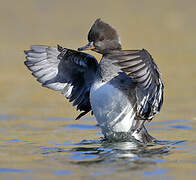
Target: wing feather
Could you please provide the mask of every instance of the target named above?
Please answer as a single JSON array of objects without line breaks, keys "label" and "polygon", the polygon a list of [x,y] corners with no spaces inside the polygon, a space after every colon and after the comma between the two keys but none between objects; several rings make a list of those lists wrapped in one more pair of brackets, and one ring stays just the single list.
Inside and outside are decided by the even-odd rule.
[{"label": "wing feather", "polygon": [[148,52],[148,51],[144,49],[142,50],[132,50],[122,51],[115,54],[109,58],[114,59],[114,63],[121,67],[122,71],[124,71],[133,81],[136,85],[137,103],[137,114],[140,119],[146,119],[151,120],[154,116],[156,114],[159,112],[163,102],[163,92],[164,86],[162,81],[160,72],[156,64],[151,56]]},{"label": "wing feather", "polygon": [[89,98],[90,89],[98,64],[96,59],[92,56],[88,54],[68,49],[64,48],[58,49],[57,47],[40,45],[32,45],[29,50],[25,50],[26,58],[25,64],[30,71],[31,71],[33,76],[37,79],[37,81],[41,83],[43,87],[47,87],[56,91],[60,91],[71,103],[72,101],[74,106],[77,106],[77,110],[85,111],[76,118],[79,118],[91,110]]}]

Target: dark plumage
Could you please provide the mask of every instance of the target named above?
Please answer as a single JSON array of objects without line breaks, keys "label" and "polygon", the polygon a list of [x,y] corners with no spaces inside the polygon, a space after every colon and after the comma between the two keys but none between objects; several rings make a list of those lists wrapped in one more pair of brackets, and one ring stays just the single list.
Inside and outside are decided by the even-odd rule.
[{"label": "dark plumage", "polygon": [[[97,60],[92,56],[88,54],[76,51],[58,46],[58,49],[54,47],[39,45],[32,45],[30,50],[25,51],[26,59],[25,64],[32,73],[33,76],[36,77],[38,82],[42,83],[42,86],[55,90],[59,91],[71,102],[73,102],[73,106],[77,106],[77,110],[84,111],[83,116],[91,110],[91,107],[89,99],[90,88],[95,75],[96,70],[98,65]],[[80,115],[75,119],[79,119],[81,117]]]},{"label": "dark plumage", "polygon": [[71,102],[82,112],[76,119],[78,119],[90,111],[94,113],[96,119],[99,124],[106,139],[122,141],[125,137],[129,139],[132,137],[144,143],[152,142],[155,139],[149,135],[144,125],[145,120],[149,121],[159,112],[163,102],[163,85],[159,70],[151,56],[145,49],[139,50],[121,50],[121,45],[120,38],[115,29],[110,26],[99,19],[97,19],[91,28],[88,35],[89,44],[77,49],[80,51],[90,49],[102,54],[103,56],[99,64],[95,58],[88,54],[65,48],[59,46],[55,47],[35,45],[31,46],[30,50],[25,51],[26,57],[25,64],[42,85],[51,89],[59,91]]}]

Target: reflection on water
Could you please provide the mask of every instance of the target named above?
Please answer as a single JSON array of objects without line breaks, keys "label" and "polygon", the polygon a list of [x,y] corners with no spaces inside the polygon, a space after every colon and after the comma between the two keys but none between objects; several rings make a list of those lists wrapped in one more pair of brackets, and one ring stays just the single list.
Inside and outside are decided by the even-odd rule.
[{"label": "reflection on water", "polygon": [[[171,171],[165,165],[174,163],[173,154],[177,154],[186,151],[188,144],[188,140],[157,140],[156,143],[149,145],[145,145],[138,142],[109,142],[105,141],[99,130],[98,126],[96,126],[93,118],[85,120],[85,119],[75,122],[78,124],[73,124],[74,121],[67,118],[47,118],[42,120],[38,118],[28,119],[21,117],[19,118],[14,116],[10,119],[2,118],[0,122],[7,131],[2,130],[2,137],[0,143],[0,154],[1,158],[0,173],[12,178],[12,174],[16,174],[20,178],[28,177],[29,179],[40,178],[41,174],[48,175],[48,177],[66,177],[77,176],[79,174],[87,178],[92,177],[101,177],[102,179],[115,175],[115,177],[122,173],[124,177],[128,177],[128,173],[132,172],[133,175],[141,178],[156,178],[161,175],[163,177],[169,177]],[[156,132],[156,128],[157,126],[166,133],[172,133],[171,128],[177,131],[192,131],[189,121],[178,121],[168,120],[163,123],[159,122],[152,123],[151,133]],[[91,132],[92,139],[89,138],[90,132]],[[195,164],[195,160],[189,163]],[[15,129],[19,129],[16,133]],[[9,135],[5,132],[9,131]],[[80,139],[85,138],[84,141]],[[8,156],[13,158],[8,158]]]},{"label": "reflection on water", "polygon": [[[162,146],[154,144],[149,146],[140,144],[133,142],[121,142],[111,143],[105,142],[101,139],[96,140],[84,140],[79,143],[72,144],[73,148],[69,149],[61,148],[56,148],[42,147],[42,154],[61,153],[67,153],[72,154],[68,158],[70,163],[81,166],[81,165],[85,166],[101,164],[107,166],[108,164],[115,166],[108,169],[107,168],[102,172],[92,172],[92,176],[96,176],[101,175],[108,174],[116,170],[120,166],[124,166],[125,169],[129,168],[129,170],[142,169],[146,168],[147,166],[156,165],[156,163],[161,163],[165,162],[164,158],[174,147],[168,145],[180,144],[183,142],[162,142]],[[154,172],[155,174],[159,173],[160,168]],[[145,172],[146,176],[150,174],[150,172]]]},{"label": "reflection on water", "polygon": [[76,147],[71,150],[72,151],[77,154],[73,156],[70,157],[79,161],[75,162],[80,164],[84,163],[85,165],[89,163],[91,164],[100,162],[104,163],[119,162],[117,163],[124,162],[129,162],[137,165],[143,162],[149,163],[153,163],[156,162],[156,158],[160,157],[160,155],[165,155],[170,152],[168,151],[172,148],[167,146],[159,147],[154,147],[155,145],[152,147],[145,146],[140,144],[137,144],[133,142],[125,142],[109,143],[105,142],[101,144],[101,146],[96,148],[92,147]]},{"label": "reflection on water", "polygon": [[55,175],[66,175],[74,173],[72,172],[74,171],[66,170],[60,170],[62,171],[57,171],[56,170]]},{"label": "reflection on water", "polygon": [[19,169],[5,168],[0,168],[0,173],[23,173],[30,172],[30,170],[24,169]]},{"label": "reflection on water", "polygon": [[98,127],[94,125],[82,124],[70,124],[65,127],[67,128],[76,129],[74,128],[79,129],[85,129],[83,130],[88,129],[98,129]]}]

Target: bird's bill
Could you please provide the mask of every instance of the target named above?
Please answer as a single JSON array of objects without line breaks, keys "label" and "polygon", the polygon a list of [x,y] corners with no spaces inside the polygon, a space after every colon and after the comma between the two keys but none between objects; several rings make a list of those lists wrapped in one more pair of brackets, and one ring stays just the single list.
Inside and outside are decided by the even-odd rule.
[{"label": "bird's bill", "polygon": [[83,46],[79,48],[78,47],[78,51],[92,50],[95,49],[94,44],[93,46],[93,42],[89,42],[89,43],[84,46]]}]

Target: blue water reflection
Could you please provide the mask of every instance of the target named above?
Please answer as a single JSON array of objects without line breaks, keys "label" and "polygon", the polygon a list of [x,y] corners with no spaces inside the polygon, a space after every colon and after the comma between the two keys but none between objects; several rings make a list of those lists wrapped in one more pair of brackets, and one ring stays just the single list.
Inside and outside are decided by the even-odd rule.
[{"label": "blue water reflection", "polygon": [[81,130],[85,129],[84,130],[88,129],[92,129],[96,130],[99,129],[98,126],[94,125],[84,124],[69,124],[65,126],[67,127],[65,128],[76,129],[83,129]]},{"label": "blue water reflection", "polygon": [[144,175],[147,176],[152,176],[157,175],[164,174],[168,172],[168,170],[161,168],[157,167],[159,168],[154,169],[156,170],[150,171],[144,171]]},{"label": "blue water reflection", "polygon": [[31,172],[31,170],[25,169],[20,169],[6,168],[0,168],[0,173],[26,173]]},{"label": "blue water reflection", "polygon": [[175,128],[178,129],[185,129],[188,130],[193,128],[191,126],[181,125],[170,125],[169,127]]},{"label": "blue water reflection", "polygon": [[59,171],[55,171],[55,175],[68,175],[73,174],[73,171],[69,170],[61,170]]}]

